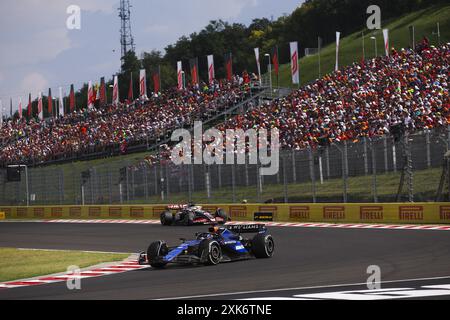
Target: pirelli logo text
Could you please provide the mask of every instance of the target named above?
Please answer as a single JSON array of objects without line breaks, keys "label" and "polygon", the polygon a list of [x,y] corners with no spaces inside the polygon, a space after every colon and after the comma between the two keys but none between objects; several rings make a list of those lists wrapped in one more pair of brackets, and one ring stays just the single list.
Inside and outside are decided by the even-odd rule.
[{"label": "pirelli logo text", "polygon": [[69,210],[69,216],[72,218],[77,218],[81,217],[82,214],[81,207],[70,207]]},{"label": "pirelli logo text", "polygon": [[289,216],[290,220],[299,221],[310,220],[310,207],[308,206],[292,206],[294,207],[290,207],[290,212]]},{"label": "pirelli logo text", "polygon": [[423,206],[403,206],[399,208],[399,220],[404,221],[412,221],[410,220],[420,221],[424,220],[424,210]]},{"label": "pirelli logo text", "polygon": [[144,218],[144,208],[142,207],[131,207],[130,210],[130,217],[133,218]]},{"label": "pirelli logo text", "polygon": [[51,208],[51,217],[54,218],[62,218],[63,216],[63,208],[59,207],[55,207]]},{"label": "pirelli logo text", "polygon": [[327,206],[323,208],[323,218],[326,220],[345,220],[345,207],[343,206]]},{"label": "pirelli logo text", "polygon": [[230,206],[230,210],[229,214],[230,218],[246,218],[247,216],[247,207],[245,206]]},{"label": "pirelli logo text", "polygon": [[121,218],[122,216],[122,207],[110,207],[109,210],[109,217],[114,218]]},{"label": "pirelli logo text", "polygon": [[20,218],[26,218],[28,215],[28,209],[26,208],[17,208],[17,217]]},{"label": "pirelli logo text", "polygon": [[89,217],[96,218],[102,217],[101,216],[101,208],[99,207],[89,207],[88,212]]},{"label": "pirelli logo text", "polygon": [[161,207],[154,207],[152,211],[152,217],[155,218],[160,219],[161,214],[166,211],[166,207],[165,207],[159,206]]},{"label": "pirelli logo text", "polygon": [[370,221],[377,220],[382,221],[384,218],[384,214],[383,207],[381,206],[361,206],[360,209],[360,220],[372,220]]},{"label": "pirelli logo text", "polygon": [[44,218],[45,214],[45,209],[43,208],[33,208],[33,214],[35,218]]},{"label": "pirelli logo text", "polygon": [[450,219],[450,206],[441,206],[440,209],[440,220],[443,221],[449,221]]}]

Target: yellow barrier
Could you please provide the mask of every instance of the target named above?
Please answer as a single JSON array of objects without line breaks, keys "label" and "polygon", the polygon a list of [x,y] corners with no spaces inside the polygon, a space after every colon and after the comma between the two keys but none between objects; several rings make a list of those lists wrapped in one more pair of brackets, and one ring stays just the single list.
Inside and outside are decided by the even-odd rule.
[{"label": "yellow barrier", "polygon": [[4,212],[0,212],[0,220],[5,220],[6,216]]},{"label": "yellow barrier", "polygon": [[[420,224],[450,224],[450,203],[397,203],[393,204],[228,204],[204,205],[204,210],[214,211],[220,208],[224,209],[234,221],[253,221],[257,216],[272,217],[275,222],[315,222],[338,223],[387,223]],[[159,219],[160,214],[165,210],[166,205],[147,205],[119,206],[44,206],[22,207],[0,207],[0,212],[4,212],[7,219]]]}]

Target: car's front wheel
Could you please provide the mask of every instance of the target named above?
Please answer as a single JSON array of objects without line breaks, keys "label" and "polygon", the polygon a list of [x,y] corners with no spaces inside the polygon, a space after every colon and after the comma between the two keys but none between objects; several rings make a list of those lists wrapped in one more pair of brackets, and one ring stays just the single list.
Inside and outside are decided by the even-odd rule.
[{"label": "car's front wheel", "polygon": [[200,256],[202,260],[205,265],[216,265],[220,263],[222,259],[222,251],[220,245],[217,241],[211,240],[204,240],[200,245],[199,252]]},{"label": "car's front wheel", "polygon": [[164,268],[167,264],[167,262],[164,262],[163,258],[170,252],[166,243],[162,241],[156,241],[158,242],[154,242],[148,247],[147,254],[147,259],[150,265],[154,268],[159,268],[157,269]]},{"label": "car's front wheel", "polygon": [[165,211],[167,212],[163,212],[160,217],[161,224],[164,226],[169,226],[173,224],[173,216],[171,212],[169,211]]}]

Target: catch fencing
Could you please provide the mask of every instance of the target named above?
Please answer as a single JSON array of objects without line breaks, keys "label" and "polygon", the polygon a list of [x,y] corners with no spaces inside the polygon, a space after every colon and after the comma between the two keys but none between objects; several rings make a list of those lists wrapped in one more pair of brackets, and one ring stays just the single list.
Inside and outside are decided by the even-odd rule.
[{"label": "catch fencing", "polygon": [[81,162],[43,167],[28,168],[26,176],[23,171],[21,182],[6,182],[6,170],[1,170],[0,204],[4,206],[27,206],[27,193],[29,205],[82,205],[155,204],[196,202],[202,203],[369,203],[450,201],[448,186],[450,169],[448,160],[444,157],[450,148],[450,127],[420,132],[397,139],[391,136],[361,139],[360,141],[339,143],[313,149],[280,151],[280,169],[275,176],[260,176],[261,165],[185,165],[177,166],[172,163],[143,164],[140,158],[113,158],[99,161],[97,165],[92,166],[92,162]]}]

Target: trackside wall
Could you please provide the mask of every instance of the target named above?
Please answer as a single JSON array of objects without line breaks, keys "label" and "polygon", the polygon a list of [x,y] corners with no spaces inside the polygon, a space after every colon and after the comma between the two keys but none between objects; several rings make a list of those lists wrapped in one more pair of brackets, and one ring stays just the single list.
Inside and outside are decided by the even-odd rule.
[{"label": "trackside wall", "polygon": [[[384,204],[273,204],[229,204],[205,205],[204,209],[211,211],[221,208],[225,210],[234,221],[253,221],[257,217],[278,222],[315,222],[338,223],[389,223],[412,224],[450,224],[450,203],[406,203]],[[159,219],[160,214],[165,210],[165,205],[135,205],[133,206],[44,206],[22,207],[0,207],[0,212],[4,212],[7,219]]]}]

